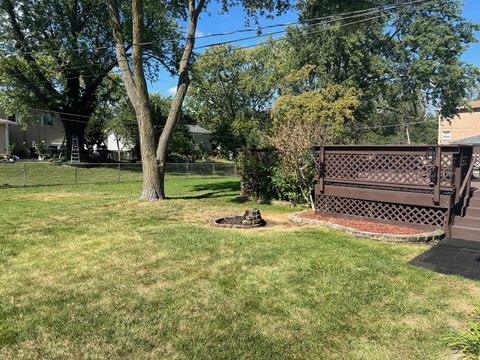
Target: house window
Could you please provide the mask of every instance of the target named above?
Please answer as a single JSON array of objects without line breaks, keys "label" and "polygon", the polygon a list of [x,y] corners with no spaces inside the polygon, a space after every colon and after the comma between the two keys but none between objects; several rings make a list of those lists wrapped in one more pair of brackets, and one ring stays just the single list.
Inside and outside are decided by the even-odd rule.
[{"label": "house window", "polygon": [[442,140],[451,140],[451,131],[443,131],[442,134]]},{"label": "house window", "polygon": [[42,115],[41,119],[41,123],[42,127],[53,127],[54,125],[54,117],[50,114],[44,114],[46,115]]}]

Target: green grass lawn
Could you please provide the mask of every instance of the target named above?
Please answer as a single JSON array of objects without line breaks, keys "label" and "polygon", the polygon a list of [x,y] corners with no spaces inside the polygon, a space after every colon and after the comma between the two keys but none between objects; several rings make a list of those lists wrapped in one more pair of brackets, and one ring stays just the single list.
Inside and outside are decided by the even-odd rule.
[{"label": "green grass lawn", "polygon": [[480,292],[478,283],[453,276],[440,275],[408,265],[407,261],[425,250],[428,246],[385,243],[356,238],[320,227],[299,227],[288,223],[286,215],[294,209],[263,205],[259,206],[270,226],[262,229],[243,230],[211,228],[207,220],[220,215],[239,214],[254,203],[238,204],[233,200],[238,191],[238,180],[227,178],[195,178],[167,177],[167,193],[172,200],[155,203],[138,201],[141,183],[36,187],[0,189],[0,359],[53,359],[171,358],[186,359],[238,358],[387,359],[448,359],[451,355],[442,338],[452,331],[461,329]]}]

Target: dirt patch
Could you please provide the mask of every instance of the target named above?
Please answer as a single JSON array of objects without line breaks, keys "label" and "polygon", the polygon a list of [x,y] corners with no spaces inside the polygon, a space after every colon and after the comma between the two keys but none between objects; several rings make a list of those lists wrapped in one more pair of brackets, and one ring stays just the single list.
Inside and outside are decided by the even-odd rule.
[{"label": "dirt patch", "polygon": [[412,227],[395,225],[390,224],[380,223],[363,220],[358,220],[332,217],[321,215],[313,211],[308,211],[300,214],[299,213],[299,217],[306,219],[333,223],[366,232],[384,234],[407,235],[411,235],[420,234],[426,231],[417,229]]}]

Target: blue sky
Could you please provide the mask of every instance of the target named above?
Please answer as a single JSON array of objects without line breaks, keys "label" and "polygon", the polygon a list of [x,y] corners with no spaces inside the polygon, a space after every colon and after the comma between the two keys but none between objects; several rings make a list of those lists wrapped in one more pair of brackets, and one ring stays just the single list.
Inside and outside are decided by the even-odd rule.
[{"label": "blue sky", "polygon": [[[198,25],[197,36],[207,35],[212,33],[225,32],[245,28],[245,14],[241,8],[233,8],[228,14],[219,15],[220,7],[215,1],[208,7],[208,13],[202,14]],[[166,72],[162,72],[159,77],[158,81],[149,84],[149,92],[159,92],[165,95],[170,95],[174,93],[176,82],[176,78],[171,78]],[[464,0],[464,17],[468,20],[474,23],[480,23],[480,0]],[[480,67],[480,42],[476,42],[463,54],[462,59],[466,62],[474,64]],[[265,26],[274,24],[297,21],[297,14],[293,11],[272,19],[259,19],[260,25]],[[245,37],[255,33],[241,33],[234,35],[202,39],[197,39],[196,46],[200,46],[219,41]],[[253,39],[255,40],[241,41],[234,44],[240,46],[254,44],[259,42],[263,39]],[[477,39],[480,39],[480,32],[477,32]],[[281,30],[279,28],[271,29],[271,31]]]}]

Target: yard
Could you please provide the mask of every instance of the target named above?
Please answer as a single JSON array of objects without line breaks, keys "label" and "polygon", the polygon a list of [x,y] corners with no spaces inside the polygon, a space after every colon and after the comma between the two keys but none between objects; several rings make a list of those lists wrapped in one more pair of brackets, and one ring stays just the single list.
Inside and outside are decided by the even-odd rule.
[{"label": "yard", "polygon": [[464,327],[464,321],[480,294],[478,283],[453,276],[440,275],[408,265],[407,261],[425,250],[427,245],[403,245],[358,239],[319,227],[299,227],[288,223],[286,215],[294,209],[264,205],[258,206],[271,226],[261,229],[240,230],[211,228],[207,221],[210,217],[239,213],[256,204],[234,202],[240,184],[233,178],[189,178],[170,176],[167,180],[167,193],[172,199],[166,202],[150,203],[138,201],[141,184],[137,182],[113,184],[73,185],[0,189],[0,358],[89,358],[314,358],[343,359],[448,359],[451,353],[442,337]]}]

